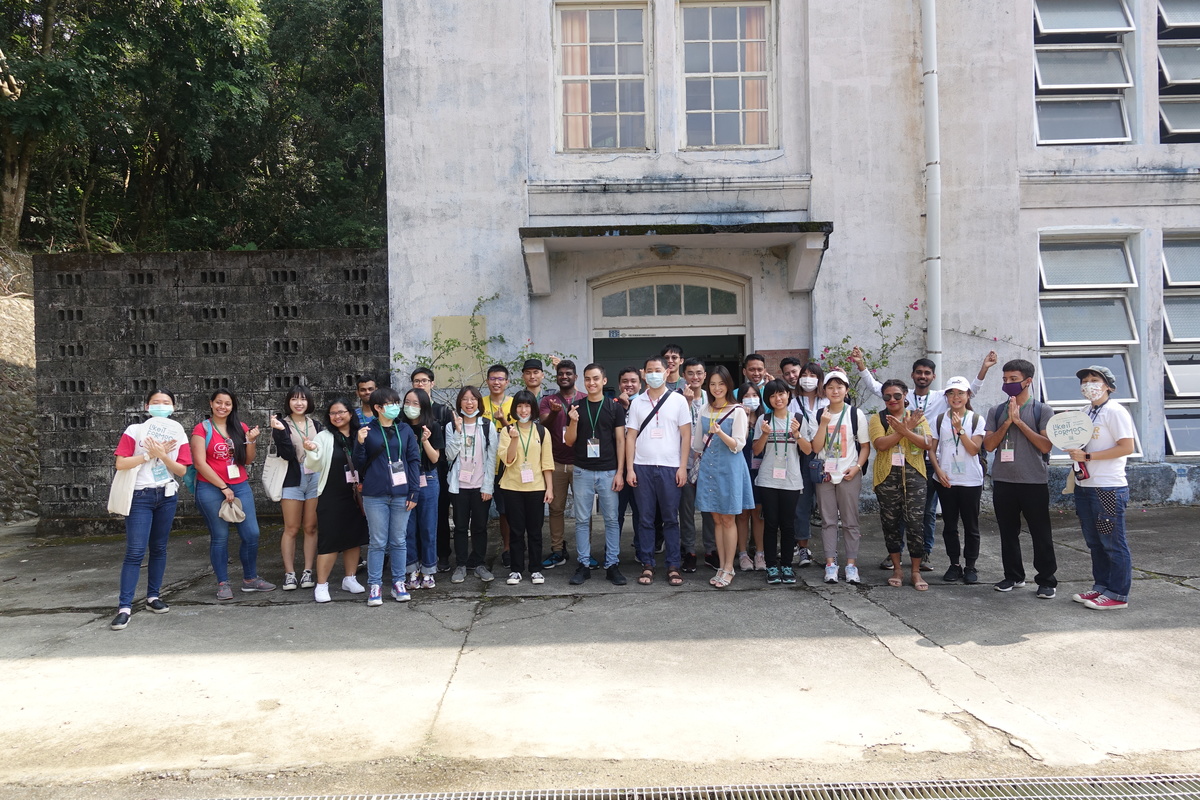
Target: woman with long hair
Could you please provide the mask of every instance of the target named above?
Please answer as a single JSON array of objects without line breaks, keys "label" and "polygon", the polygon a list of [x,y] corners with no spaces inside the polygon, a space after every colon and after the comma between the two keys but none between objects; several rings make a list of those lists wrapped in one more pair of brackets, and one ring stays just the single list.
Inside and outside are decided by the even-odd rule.
[{"label": "woman with long hair", "polygon": [[[284,525],[280,544],[282,560],[285,573],[282,587],[284,591],[314,587],[313,567],[318,547],[318,525],[317,514],[318,474],[305,464],[305,453],[322,428],[321,423],[311,417],[316,408],[308,387],[297,385],[290,389],[285,399],[283,412],[272,416],[271,423],[273,440],[278,453],[288,464],[280,502]],[[297,536],[303,527],[303,570],[298,582],[294,566]]]},{"label": "woman with long hair", "polygon": [[110,626],[114,630],[122,630],[128,625],[139,578],[142,559],[148,552],[146,608],[156,614],[168,613],[169,608],[160,595],[165,571],[168,537],[174,520],[178,497],[178,484],[175,479],[182,476],[191,462],[190,448],[183,426],[169,418],[174,412],[176,397],[169,391],[157,388],[145,398],[145,410],[150,415],[146,421],[129,426],[123,434],[115,452],[116,470],[138,469],[129,513],[125,521],[126,549],[121,571],[118,611]]},{"label": "woman with long hair", "polygon": [[431,589],[436,588],[437,554],[438,502],[440,490],[436,468],[444,445],[444,430],[435,419],[429,394],[423,389],[413,388],[406,393],[403,400],[403,413],[419,444],[421,465],[416,490],[417,507],[409,517],[407,534],[408,582],[410,589]]},{"label": "woman with long hair", "polygon": [[248,482],[247,466],[255,460],[259,427],[250,428],[239,419],[237,397],[227,389],[217,389],[210,397],[210,415],[192,430],[190,446],[197,475],[195,500],[210,532],[210,558],[218,583],[217,600],[228,600],[233,598],[228,575],[228,550],[229,524],[219,516],[222,504],[233,504],[234,499],[240,502],[245,519],[237,524],[240,541],[239,555],[243,571],[241,590],[245,592],[269,592],[277,587],[258,576],[257,566],[259,527],[256,517],[253,493]]},{"label": "woman with long hair", "polygon": [[359,478],[352,459],[352,451],[359,426],[358,417],[348,399],[339,396],[329,403],[325,411],[326,428],[318,433],[312,441],[304,443],[306,467],[318,476],[317,491],[317,525],[315,602],[330,602],[328,580],[338,556],[342,556],[344,575],[341,589],[355,595],[366,591],[356,577],[361,549],[369,540],[367,521],[361,506]]}]

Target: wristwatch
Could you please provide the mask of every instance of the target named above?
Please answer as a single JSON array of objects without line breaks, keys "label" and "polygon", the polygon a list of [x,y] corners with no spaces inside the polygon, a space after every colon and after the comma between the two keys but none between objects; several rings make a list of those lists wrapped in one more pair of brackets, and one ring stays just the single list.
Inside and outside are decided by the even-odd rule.
[{"label": "wristwatch", "polygon": [[1091,453],[1085,453],[1085,461],[1091,461],[1092,457]]}]

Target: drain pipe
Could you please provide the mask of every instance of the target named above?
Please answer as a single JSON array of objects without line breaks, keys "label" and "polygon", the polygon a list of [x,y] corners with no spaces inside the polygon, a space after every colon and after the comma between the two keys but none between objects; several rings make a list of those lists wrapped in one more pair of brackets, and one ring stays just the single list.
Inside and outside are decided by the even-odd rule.
[{"label": "drain pipe", "polygon": [[942,368],[943,343],[942,336],[941,242],[941,188],[938,73],[936,33],[936,0],[921,0],[923,89],[925,138],[925,201],[926,229],[925,246],[927,331],[926,342],[927,356]]}]

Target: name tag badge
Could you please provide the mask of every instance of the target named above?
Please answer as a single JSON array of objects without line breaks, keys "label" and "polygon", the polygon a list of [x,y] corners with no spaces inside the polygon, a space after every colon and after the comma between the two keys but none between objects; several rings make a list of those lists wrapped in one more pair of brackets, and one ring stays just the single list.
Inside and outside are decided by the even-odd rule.
[{"label": "name tag badge", "polygon": [[527,462],[520,467],[520,476],[522,484],[530,484],[534,482],[534,472],[532,467]]},{"label": "name tag badge", "polygon": [[178,486],[174,481],[169,482],[171,483],[166,484],[164,493],[165,497],[172,497],[176,495]]},{"label": "name tag badge", "polygon": [[954,459],[951,463],[951,473],[954,474],[960,475],[964,474],[964,466],[962,462]]},{"label": "name tag badge", "polygon": [[236,463],[232,462],[228,464],[227,474],[230,479],[235,479],[240,477],[240,469]]},{"label": "name tag badge", "polygon": [[827,459],[824,463],[824,471],[829,474],[834,474],[837,470],[837,463],[835,459]]},{"label": "name tag badge", "polygon": [[469,469],[460,469],[459,478],[461,482],[466,482],[471,480],[473,476],[473,470]]},{"label": "name tag badge", "polygon": [[650,435],[652,439],[663,439],[663,432],[661,428],[656,427],[650,431]]},{"label": "name tag badge", "polygon": [[348,467],[345,470],[345,479],[347,484],[354,484],[358,483],[358,476],[356,471]]},{"label": "name tag badge", "polygon": [[600,458],[600,442],[598,438],[592,438],[587,441],[587,458],[596,459]]},{"label": "name tag badge", "polygon": [[419,488],[427,488],[427,477],[422,473],[419,477]]},{"label": "name tag badge", "polygon": [[893,452],[891,455],[891,466],[903,466],[905,462],[904,454],[900,452]]},{"label": "name tag badge", "polygon": [[773,478],[779,480],[785,480],[787,477],[787,468],[773,468]]},{"label": "name tag badge", "polygon": [[169,473],[164,464],[160,461],[157,460],[153,462],[152,469],[152,477],[155,483],[159,483],[165,481],[169,478]]},{"label": "name tag badge", "polygon": [[1008,463],[1014,461],[1014,450],[1010,448],[1005,448],[1000,450],[1000,458],[1001,462]]},{"label": "name tag badge", "polygon": [[761,457],[752,457],[751,459],[750,468],[753,470],[757,470],[761,467],[762,459]]},{"label": "name tag badge", "polygon": [[473,435],[469,435],[465,437],[464,443],[467,450],[474,450],[475,436]]},{"label": "name tag badge", "polygon": [[392,486],[404,486],[407,482],[406,474],[404,464],[400,462],[395,462],[390,464],[390,468],[392,476]]}]

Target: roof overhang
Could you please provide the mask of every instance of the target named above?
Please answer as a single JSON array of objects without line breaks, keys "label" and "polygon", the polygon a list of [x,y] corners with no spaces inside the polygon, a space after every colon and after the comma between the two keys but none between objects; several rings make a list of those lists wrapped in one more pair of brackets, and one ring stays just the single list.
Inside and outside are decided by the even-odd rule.
[{"label": "roof overhang", "polygon": [[606,250],[651,249],[666,259],[681,249],[768,249],[787,262],[787,283],[789,291],[795,293],[812,292],[833,225],[829,222],[783,222],[724,225],[696,224],[524,227],[519,229],[531,296],[543,296],[551,294],[550,254],[556,252],[585,252]]}]

